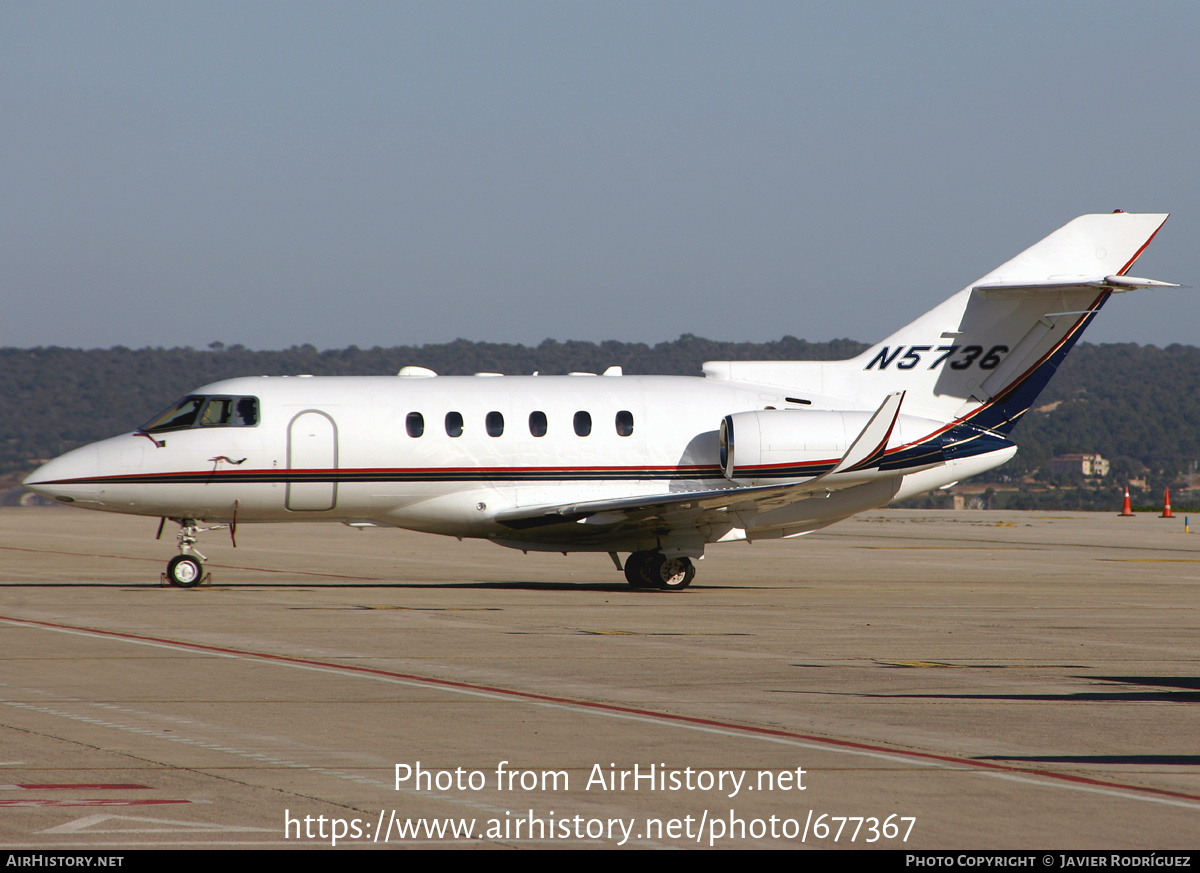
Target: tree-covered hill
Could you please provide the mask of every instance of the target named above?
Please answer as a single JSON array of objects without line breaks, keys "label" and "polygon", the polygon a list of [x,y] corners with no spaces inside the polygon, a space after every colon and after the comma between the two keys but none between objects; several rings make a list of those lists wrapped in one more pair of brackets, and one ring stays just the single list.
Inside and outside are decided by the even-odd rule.
[{"label": "tree-covered hill", "polygon": [[85,350],[61,348],[0,349],[0,477],[11,477],[30,470],[40,461],[85,443],[133,429],[192,389],[215,380],[245,375],[393,375],[404,365],[424,366],[444,375],[464,375],[482,371],[527,374],[537,371],[548,375],[579,371],[600,372],[608,366],[621,365],[628,374],[699,375],[702,361],[718,359],[835,359],[854,356],[867,346],[850,340],[811,343],[791,337],[764,344],[717,342],[685,334],[677,340],[652,346],[611,341],[600,343],[544,341],[539,346],[475,343],[460,339],[448,344],[388,348],[324,350],[306,344],[279,351],[257,351],[215,343],[208,349],[118,348]]},{"label": "tree-covered hill", "polygon": [[1200,458],[1200,348],[1175,344],[1164,349],[1133,344],[1079,345],[1067,358],[1033,408],[1014,431],[1014,438],[1021,448],[1016,459],[1005,468],[1009,473],[1032,472],[1050,457],[1070,452],[1098,453],[1114,462],[1114,474],[1134,463],[1150,470],[1176,473],[1191,469]]}]

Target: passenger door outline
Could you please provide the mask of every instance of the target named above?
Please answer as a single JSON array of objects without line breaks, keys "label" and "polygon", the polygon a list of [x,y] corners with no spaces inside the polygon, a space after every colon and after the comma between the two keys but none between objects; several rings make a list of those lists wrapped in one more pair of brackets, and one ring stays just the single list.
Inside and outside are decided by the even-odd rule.
[{"label": "passenger door outline", "polygon": [[330,415],[319,410],[309,409],[296,414],[288,425],[287,462],[289,473],[304,471],[329,471],[329,476],[320,478],[288,478],[284,507],[291,511],[327,511],[335,508],[337,499],[338,437],[336,424]]}]

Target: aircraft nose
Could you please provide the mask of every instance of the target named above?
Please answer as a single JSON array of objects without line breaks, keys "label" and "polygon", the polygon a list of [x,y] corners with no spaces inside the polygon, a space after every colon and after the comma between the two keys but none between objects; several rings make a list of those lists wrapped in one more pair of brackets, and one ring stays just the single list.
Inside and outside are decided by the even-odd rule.
[{"label": "aircraft nose", "polygon": [[43,464],[26,477],[22,485],[33,492],[65,503],[82,502],[95,502],[101,489],[92,481],[99,472],[99,460],[97,447],[93,444],[66,453]]}]

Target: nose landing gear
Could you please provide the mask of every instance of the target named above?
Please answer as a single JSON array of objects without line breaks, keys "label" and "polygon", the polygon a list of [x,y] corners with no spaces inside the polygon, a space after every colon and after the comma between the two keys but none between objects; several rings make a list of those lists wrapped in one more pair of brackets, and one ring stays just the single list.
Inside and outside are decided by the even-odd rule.
[{"label": "nose landing gear", "polygon": [[[208,559],[194,547],[200,533],[209,530],[224,528],[228,525],[218,525],[208,528],[199,527],[194,519],[173,519],[179,523],[180,529],[177,535],[179,554],[169,561],[166,572],[161,575],[161,583],[182,588],[190,588],[211,582],[211,573],[205,574],[203,562]],[[165,517],[159,527],[159,538],[166,520]]]}]

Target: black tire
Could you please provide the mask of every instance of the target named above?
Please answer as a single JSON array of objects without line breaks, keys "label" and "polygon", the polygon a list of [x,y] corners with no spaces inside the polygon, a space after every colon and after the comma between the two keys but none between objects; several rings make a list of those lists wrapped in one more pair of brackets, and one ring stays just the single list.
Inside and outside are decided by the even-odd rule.
[{"label": "black tire", "polygon": [[632,588],[639,589],[645,589],[655,587],[645,574],[647,553],[643,552],[636,552],[631,554],[625,562],[624,571],[627,581]]},{"label": "black tire", "polygon": [[646,562],[644,570],[644,575],[652,586],[664,590],[673,591],[682,590],[688,587],[694,578],[696,570],[691,560],[686,557],[678,557],[668,558],[658,553],[652,553]]},{"label": "black tire", "polygon": [[167,578],[171,585],[183,588],[190,588],[199,585],[203,578],[204,572],[203,564],[196,557],[189,555],[178,555],[169,562],[167,568]]}]

